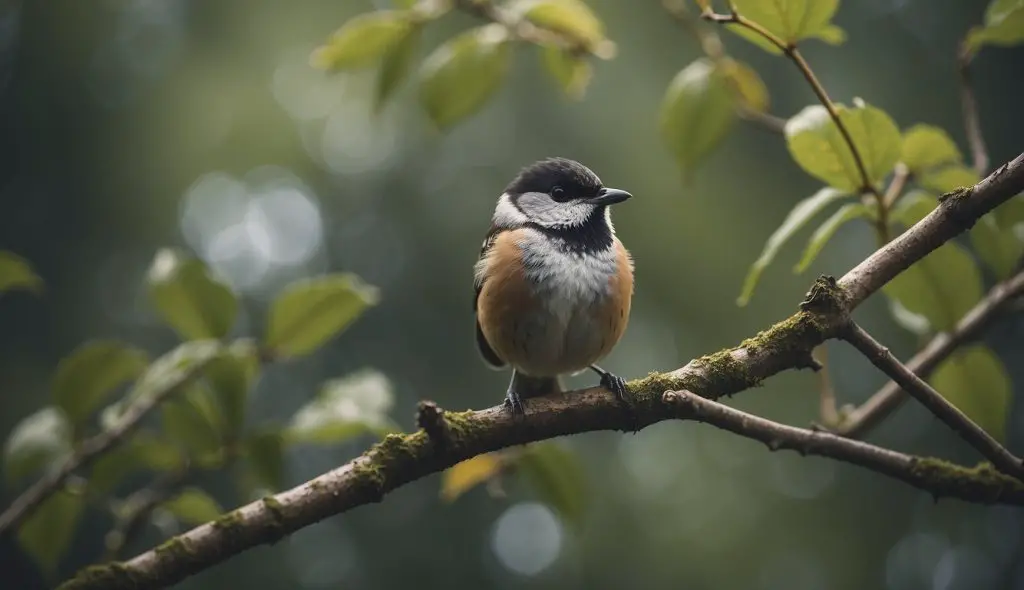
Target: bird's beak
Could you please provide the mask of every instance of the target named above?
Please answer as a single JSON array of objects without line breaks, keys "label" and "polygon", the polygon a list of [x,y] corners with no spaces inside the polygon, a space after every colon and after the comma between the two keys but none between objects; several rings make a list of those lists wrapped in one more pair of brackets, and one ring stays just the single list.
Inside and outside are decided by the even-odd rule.
[{"label": "bird's beak", "polygon": [[622,202],[632,197],[630,193],[622,190],[610,188],[602,188],[596,197],[586,200],[587,203],[595,205],[610,205]]}]

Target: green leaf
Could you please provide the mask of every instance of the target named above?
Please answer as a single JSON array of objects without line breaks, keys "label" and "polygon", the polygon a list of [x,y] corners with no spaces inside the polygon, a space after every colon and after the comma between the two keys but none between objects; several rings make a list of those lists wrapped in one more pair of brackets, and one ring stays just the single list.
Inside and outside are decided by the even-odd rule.
[{"label": "green leaf", "polygon": [[919,182],[925,187],[940,193],[945,193],[963,187],[969,187],[974,185],[980,180],[975,170],[960,164],[956,164],[922,173]]},{"label": "green leaf", "polygon": [[261,430],[246,437],[243,446],[245,456],[259,485],[274,491],[280,490],[284,484],[285,465],[284,460],[284,434],[277,430]]},{"label": "green leaf", "polygon": [[1024,241],[1024,194],[1020,194],[1005,202],[994,210],[994,214],[998,227],[1003,230],[1008,231],[1016,235],[1018,240]]},{"label": "green leaf", "polygon": [[119,386],[136,379],[144,372],[149,362],[149,356],[143,351],[123,343],[107,340],[98,340],[83,344],[60,362],[56,370],[52,388],[54,403],[62,409],[75,426],[80,426]]},{"label": "green leaf", "polygon": [[854,219],[871,216],[871,210],[866,206],[860,203],[851,203],[843,206],[821,224],[812,235],[799,263],[794,267],[794,272],[801,273],[813,262],[825,245],[842,225]]},{"label": "green leaf", "polygon": [[191,526],[197,526],[217,519],[223,511],[220,505],[210,496],[203,491],[195,487],[188,487],[171,499],[160,505],[176,517],[178,521]]},{"label": "green leaf", "polygon": [[910,332],[919,336],[927,336],[931,329],[930,324],[927,318],[921,315],[912,312],[904,307],[895,299],[889,298],[888,300],[891,313],[897,324]]},{"label": "green leaf", "polygon": [[259,360],[254,343],[249,340],[238,340],[210,361],[205,368],[205,376],[219,403],[220,411],[224,418],[225,433],[232,438],[241,431],[245,418],[246,406],[250,390],[260,370]]},{"label": "green leaf", "polygon": [[758,112],[767,112],[770,101],[768,90],[765,84],[757,72],[748,65],[731,59],[728,59],[722,62],[723,73],[738,94],[740,104],[751,111]]},{"label": "green leaf", "polygon": [[936,197],[920,189],[910,191],[900,199],[890,213],[890,221],[901,224],[905,227],[908,228],[914,225],[933,211],[938,205],[938,201]]},{"label": "green leaf", "polygon": [[223,442],[221,437],[223,417],[219,414],[207,391],[193,386],[177,398],[165,401],[161,408],[162,426],[168,439],[187,450],[191,456],[204,463],[217,461]]},{"label": "green leaf", "polygon": [[744,281],[742,291],[737,301],[738,306],[747,305],[765,268],[771,263],[780,248],[801,228],[812,218],[831,204],[848,196],[846,192],[827,187],[820,190],[813,195],[797,203],[780,226],[773,233],[767,241],[760,255],[751,267]]},{"label": "green leaf", "polygon": [[953,329],[960,318],[982,298],[982,285],[979,270],[973,259],[964,249],[954,242],[948,242],[904,271],[883,287],[883,291],[887,296],[896,300],[910,312],[927,318],[934,331],[947,331]]},{"label": "green leaf", "polygon": [[496,453],[485,453],[463,461],[445,470],[442,476],[440,495],[443,500],[447,502],[453,501],[470,489],[489,480],[501,474],[504,464],[500,456]]},{"label": "green leaf", "polygon": [[585,511],[586,486],[585,475],[576,455],[559,444],[549,442],[534,444],[527,448],[516,462],[517,472],[521,474],[540,497],[558,513],[566,523],[577,528],[581,527]]},{"label": "green leaf", "polygon": [[316,49],[311,56],[311,63],[318,68],[332,70],[356,69],[373,65],[406,37],[415,27],[411,11],[381,10],[354,16],[332,35],[327,44]]},{"label": "green leaf", "polygon": [[[789,151],[796,162],[811,175],[838,189],[849,191],[859,191],[864,184],[852,153],[841,132],[823,106],[814,105],[805,108],[786,123],[785,130]],[[858,150],[870,183],[875,184],[892,171],[901,154],[902,142],[899,130],[894,122],[884,111],[855,99],[855,106],[851,108],[837,105],[839,116]]]},{"label": "green leaf", "polygon": [[982,45],[1005,46],[1010,46],[1018,44],[1024,41],[1024,0],[992,0],[986,9],[983,27],[975,27],[970,30],[967,36],[966,42],[969,49],[976,52]]},{"label": "green leaf", "polygon": [[393,405],[392,386],[386,376],[376,370],[364,369],[345,377],[326,382],[316,397],[296,412],[286,433],[287,442],[294,443],[334,444],[364,433],[376,433],[380,434],[394,430],[394,425],[386,415]]},{"label": "green leaf", "polygon": [[40,293],[43,288],[43,280],[37,276],[29,263],[23,258],[9,251],[0,251],[0,293],[7,291],[19,289]]},{"label": "green leaf", "polygon": [[419,97],[429,117],[440,130],[449,129],[457,122],[478,111],[497,91],[505,77],[511,62],[512,52],[511,40],[507,31],[503,26],[493,23],[464,32],[439,47],[427,57],[420,69]]},{"label": "green leaf", "polygon": [[90,490],[97,494],[109,494],[127,476],[140,471],[175,472],[185,468],[184,459],[177,447],[147,432],[140,432],[132,437],[129,441],[102,454],[93,464],[89,479]]},{"label": "green leaf", "polygon": [[265,345],[275,354],[284,357],[293,357],[307,354],[315,350],[341,331],[362,314],[365,309],[378,301],[378,289],[363,283],[356,275],[340,274],[296,281],[284,289],[270,307]]},{"label": "green leaf", "polygon": [[901,160],[913,173],[918,174],[923,171],[943,165],[961,163],[962,155],[953,141],[944,130],[938,127],[924,124],[918,124],[908,129],[903,135]]},{"label": "green leaf", "polygon": [[516,0],[511,3],[510,10],[514,15],[520,16],[540,27],[559,34],[583,45],[589,51],[594,51],[605,41],[604,28],[601,22],[585,3],[579,0]]},{"label": "green leaf", "polygon": [[994,215],[989,214],[980,218],[970,230],[969,234],[972,245],[980,258],[989,268],[997,279],[1001,280],[1009,277],[1014,271],[1018,262],[1024,254],[1024,242],[1017,238],[1013,230],[1000,228]]},{"label": "green leaf", "polygon": [[710,59],[702,58],[693,62],[680,71],[671,82],[663,98],[660,110],[660,125],[663,139],[674,154],[683,170],[690,170],[720,144],[732,127],[735,120],[734,108],[736,96],[726,77]]},{"label": "green leaf", "polygon": [[[836,26],[830,22],[838,7],[838,0],[734,0],[732,4],[737,11],[747,19],[757,23],[787,44],[793,44],[805,39],[816,38],[834,44],[842,43],[846,35]],[[729,25],[730,30],[738,33],[741,29],[737,25]]]},{"label": "green leaf", "polygon": [[1005,442],[1007,421],[1011,400],[1011,384],[1005,368],[1002,363],[989,348],[979,344],[962,348],[937,367],[929,380],[930,384],[949,401],[995,438]]},{"label": "green leaf", "polygon": [[422,28],[418,26],[412,28],[393,45],[387,50],[382,59],[378,73],[375,94],[374,108],[379,112],[407,77],[412,68],[421,36]]},{"label": "green leaf", "polygon": [[574,100],[582,99],[592,76],[592,66],[587,60],[553,45],[542,45],[540,49],[544,66],[566,96]]},{"label": "green leaf", "polygon": [[238,308],[238,302],[232,290],[223,282],[213,277],[203,262],[172,249],[162,249],[156,254],[148,275],[150,297],[157,310],[168,324],[185,340],[215,339],[224,337],[233,326]]},{"label": "green leaf", "polygon": [[84,507],[84,499],[81,495],[62,490],[56,492],[47,499],[26,519],[17,532],[18,543],[48,577],[56,574],[58,564],[68,549]]},{"label": "green leaf", "polygon": [[62,463],[71,453],[72,427],[64,413],[57,407],[47,406],[24,418],[17,423],[7,438],[4,449],[4,464],[6,480],[10,484]]}]

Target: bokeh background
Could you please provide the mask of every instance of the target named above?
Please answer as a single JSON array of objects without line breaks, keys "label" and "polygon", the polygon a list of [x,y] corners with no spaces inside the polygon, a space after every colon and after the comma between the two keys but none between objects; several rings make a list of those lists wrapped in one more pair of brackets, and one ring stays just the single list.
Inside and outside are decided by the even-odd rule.
[{"label": "bokeh background", "polygon": [[[308,67],[309,52],[347,18],[387,1],[151,0],[3,0],[0,7],[0,245],[30,259],[48,285],[44,297],[13,294],[0,301],[0,432],[47,402],[50,372],[61,357],[92,336],[122,338],[159,354],[177,342],[146,302],[143,276],[157,249],[169,245],[194,251],[231,282],[246,300],[235,334],[260,334],[266,303],[287,281],[328,271],[352,271],[382,290],[382,302],[321,352],[265,371],[251,399],[253,421],[284,420],[314,395],[320,382],[369,366],[385,372],[394,384],[396,421],[411,429],[416,400],[429,397],[448,409],[485,407],[501,401],[508,376],[485,370],[472,347],[471,270],[497,194],[520,166],[547,155],[584,160],[608,183],[638,196],[615,212],[616,227],[637,260],[637,291],[629,333],[605,365],[626,377],[679,366],[694,357],[732,344],[790,313],[818,272],[840,275],[870,252],[874,239],[865,223],[844,227],[805,277],[791,274],[801,240],[784,249],[746,309],[734,305],[745,270],[792,205],[819,187],[790,160],[780,136],[743,124],[687,183],[658,137],[656,109],[673,74],[699,55],[697,44],[671,21],[658,2],[591,1],[620,50],[615,60],[599,63],[585,101],[567,101],[539,66],[535,48],[523,47],[496,101],[445,136],[431,131],[409,85],[379,117],[371,114],[372,75],[325,75]],[[177,586],[184,589],[487,588],[655,588],[793,590],[1024,588],[1024,511],[940,501],[882,476],[830,461],[778,452],[700,424],[661,423],[635,434],[593,433],[560,441],[579,453],[586,468],[588,511],[582,532],[569,530],[524,487],[510,485],[507,498],[492,498],[481,487],[447,505],[438,499],[438,476],[408,485],[382,502],[311,526],[274,546],[254,549]],[[808,42],[805,54],[836,101],[859,97],[886,109],[903,128],[919,121],[944,126],[965,150],[953,59],[958,41],[985,9],[983,0],[860,0],[843,2],[835,21],[850,34],[841,48]],[[995,166],[1021,149],[1024,51],[986,47],[973,66],[982,122]],[[798,425],[816,418],[817,382],[811,373],[794,371],[729,401],[739,407]],[[974,463],[976,456],[928,415],[909,404],[870,438],[880,444]],[[726,34],[729,53],[754,65],[772,90],[772,113],[788,117],[815,99],[791,64]],[[831,373],[842,402],[860,402],[884,382],[879,373],[842,345],[829,346]],[[288,482],[295,485],[357,455],[371,440],[289,453]],[[986,337],[1010,369],[1018,397],[1024,392],[1024,322],[1019,315],[999,323]],[[858,311],[858,319],[904,359],[919,343],[891,322],[884,302],[875,297]],[[87,516],[59,570],[66,575],[97,558],[107,519]],[[42,588],[46,584],[9,536],[0,541],[4,588]],[[476,21],[454,13],[428,29],[427,48]],[[240,502],[229,483],[213,474],[204,483],[228,508]],[[1009,445],[1024,452],[1023,404],[1015,402]],[[132,547],[132,554],[162,540],[151,526]]]}]

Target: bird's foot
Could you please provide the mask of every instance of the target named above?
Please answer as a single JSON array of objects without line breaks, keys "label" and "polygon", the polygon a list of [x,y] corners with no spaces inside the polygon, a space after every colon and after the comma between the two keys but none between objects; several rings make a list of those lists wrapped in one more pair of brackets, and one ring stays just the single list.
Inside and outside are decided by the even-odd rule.
[{"label": "bird's foot", "polygon": [[510,387],[507,391],[504,403],[505,407],[510,409],[513,416],[524,416],[525,412],[520,395],[515,390]]},{"label": "bird's foot", "polygon": [[632,396],[627,387],[624,379],[593,364],[590,368],[600,375],[600,385],[613,393],[618,401],[629,414],[632,421],[634,433],[639,430],[638,419],[636,414]]}]

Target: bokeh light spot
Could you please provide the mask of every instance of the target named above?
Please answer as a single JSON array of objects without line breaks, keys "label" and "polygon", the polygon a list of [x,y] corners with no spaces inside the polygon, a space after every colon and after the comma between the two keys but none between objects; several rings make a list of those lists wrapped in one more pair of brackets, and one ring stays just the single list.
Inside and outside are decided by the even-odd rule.
[{"label": "bokeh light spot", "polygon": [[518,574],[529,576],[535,575],[547,568],[555,561],[561,551],[563,540],[563,533],[561,524],[547,507],[538,503],[520,503],[511,507],[500,516],[495,525],[492,537],[492,550],[504,567]]}]

